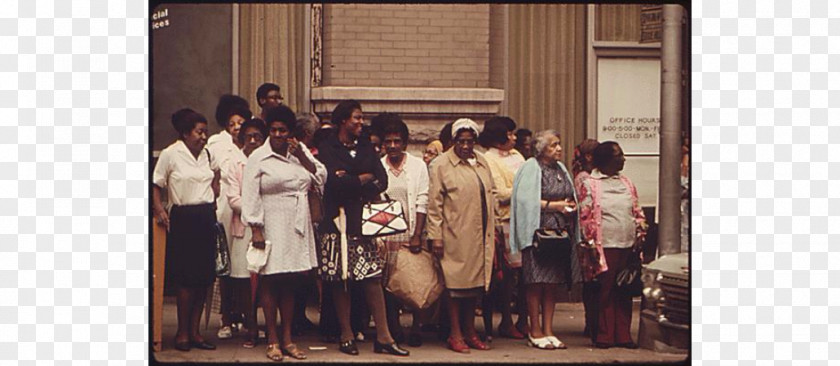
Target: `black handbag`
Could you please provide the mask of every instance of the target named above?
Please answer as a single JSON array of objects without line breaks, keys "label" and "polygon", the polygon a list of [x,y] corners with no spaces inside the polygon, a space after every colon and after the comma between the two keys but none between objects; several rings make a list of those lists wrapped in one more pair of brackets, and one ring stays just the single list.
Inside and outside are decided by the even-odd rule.
[{"label": "black handbag", "polygon": [[[561,251],[565,253],[571,249],[571,239],[567,229],[558,229],[540,228],[535,231],[533,241],[533,245],[536,252],[541,253],[548,251]],[[541,209],[541,215],[545,215],[546,208]],[[547,203],[545,207],[549,205]]]},{"label": "black handbag", "polygon": [[536,251],[539,253],[547,251],[567,251],[571,249],[571,240],[567,230],[563,229],[553,229],[541,228],[535,231],[533,245]]},{"label": "black handbag", "polygon": [[637,296],[641,296],[643,287],[641,279],[641,260],[639,257],[639,251],[633,250],[628,258],[624,269],[621,270],[616,276],[616,280],[615,285],[617,289],[626,295],[634,297]]},{"label": "black handbag", "polygon": [[215,268],[217,277],[222,277],[230,275],[231,271],[230,264],[230,255],[224,227],[220,222],[216,222],[214,226],[214,232],[216,244],[216,255]]}]

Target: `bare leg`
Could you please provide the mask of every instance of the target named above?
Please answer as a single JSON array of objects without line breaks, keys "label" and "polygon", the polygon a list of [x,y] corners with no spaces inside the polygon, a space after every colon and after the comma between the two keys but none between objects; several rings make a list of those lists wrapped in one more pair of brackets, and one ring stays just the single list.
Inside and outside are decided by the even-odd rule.
[{"label": "bare leg", "polygon": [[241,307],[245,314],[245,318],[244,323],[248,330],[248,339],[256,341],[258,335],[257,324],[255,308],[251,298],[250,283],[250,279],[236,279],[236,289],[237,287],[236,295],[240,300]]},{"label": "bare leg", "polygon": [[528,315],[529,314],[526,291],[527,291],[522,274],[522,268],[516,270],[517,276],[514,286],[515,286],[518,293],[518,299],[516,304],[518,312],[518,318],[516,324],[517,329],[522,333],[526,333],[529,328]]},{"label": "bare leg", "polygon": [[515,285],[514,280],[512,277],[512,273],[507,273],[499,285],[499,302],[501,306],[501,315],[500,328],[507,330],[514,325],[511,312],[511,300]]},{"label": "bare leg", "polygon": [[278,344],[279,340],[277,332],[277,302],[275,284],[276,286],[274,279],[266,276],[261,282],[259,290],[266,326],[267,338],[268,344]]},{"label": "bare leg", "polygon": [[392,335],[400,339],[403,332],[399,319],[399,310],[400,300],[396,296],[386,291],[384,292],[385,300],[386,312],[388,328]]},{"label": "bare leg", "polygon": [[457,300],[461,303],[461,311],[463,328],[462,332],[463,336],[470,338],[477,335],[475,328],[475,310],[477,303],[478,299],[474,297],[469,298],[459,299]]},{"label": "bare leg", "polygon": [[294,316],[295,298],[295,286],[294,282],[299,278],[295,276],[286,277],[281,283],[280,288],[279,304],[281,319],[281,323],[283,346],[286,346],[292,343],[292,339],[291,330]]},{"label": "bare leg", "polygon": [[375,279],[369,279],[364,281],[364,288],[367,301],[370,310],[373,316],[377,332],[377,341],[382,344],[390,344],[394,342],[388,327],[388,323],[385,308],[385,304],[383,290],[381,280],[377,278]]},{"label": "bare leg", "polygon": [[333,294],[333,300],[335,307],[336,315],[339,325],[341,334],[340,339],[341,343],[354,339],[350,323],[350,293],[343,288],[343,283],[339,282],[335,282],[333,283],[329,283]]},{"label": "bare leg", "polygon": [[543,287],[539,284],[531,284],[526,286],[526,296],[525,296],[528,307],[528,312],[531,320],[530,335],[533,338],[541,338],[546,336],[540,326],[539,317],[539,313],[540,301],[543,294]]},{"label": "bare leg", "polygon": [[463,340],[464,337],[461,331],[460,318],[460,303],[459,299],[449,298],[447,302],[448,304],[447,308],[450,320],[450,337],[456,340]]},{"label": "bare leg", "polygon": [[229,326],[233,323],[232,314],[234,309],[231,279],[230,277],[223,277],[218,279],[219,280],[221,303],[221,314],[222,326]]},{"label": "bare leg", "polygon": [[555,305],[555,298],[558,285],[546,284],[543,289],[542,307],[543,323],[543,330],[546,336],[553,336],[553,321]]},{"label": "bare leg", "polygon": [[175,338],[175,342],[188,342],[191,334],[191,326],[192,299],[193,297],[189,287],[179,287],[177,290],[177,296],[176,300],[177,308],[177,317],[178,327]]},{"label": "bare leg", "polygon": [[194,287],[190,290],[193,294],[190,323],[191,330],[190,337],[194,342],[202,342],[204,341],[203,337],[199,334],[201,316],[207,293],[207,287]]}]

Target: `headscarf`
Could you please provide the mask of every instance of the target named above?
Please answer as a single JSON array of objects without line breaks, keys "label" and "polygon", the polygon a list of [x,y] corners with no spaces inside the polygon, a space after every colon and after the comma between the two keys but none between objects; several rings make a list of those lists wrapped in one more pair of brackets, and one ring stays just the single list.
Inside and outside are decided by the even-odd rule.
[{"label": "headscarf", "polygon": [[428,150],[433,150],[438,155],[443,152],[443,146],[440,140],[436,140],[432,141],[427,145],[425,149]]},{"label": "headscarf", "polygon": [[477,138],[480,134],[478,126],[474,121],[468,118],[462,118],[455,121],[452,126],[452,138],[454,139],[457,135],[458,131],[464,129],[471,129],[474,133]]}]

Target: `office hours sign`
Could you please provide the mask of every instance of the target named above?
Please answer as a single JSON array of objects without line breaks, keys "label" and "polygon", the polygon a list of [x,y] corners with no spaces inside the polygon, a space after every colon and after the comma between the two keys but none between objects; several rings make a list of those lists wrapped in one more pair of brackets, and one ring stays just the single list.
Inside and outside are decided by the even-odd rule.
[{"label": "office hours sign", "polygon": [[598,58],[597,140],[602,141],[615,141],[619,143],[626,154],[659,155],[660,101],[660,60],[656,58],[603,58]]}]

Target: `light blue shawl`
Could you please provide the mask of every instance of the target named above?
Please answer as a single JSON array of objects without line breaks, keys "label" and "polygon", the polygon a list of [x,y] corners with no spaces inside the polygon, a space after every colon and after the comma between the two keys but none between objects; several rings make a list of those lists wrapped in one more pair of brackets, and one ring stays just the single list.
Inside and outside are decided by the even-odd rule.
[{"label": "light blue shawl", "polygon": [[[536,158],[529,158],[520,168],[515,175],[511,203],[511,212],[510,227],[511,253],[515,253],[532,245],[533,237],[540,224],[541,204],[541,185],[542,171]],[[579,216],[575,214],[575,218],[569,233],[572,239],[573,249],[581,241]],[[572,184],[574,183],[564,164],[558,161],[558,165],[563,172],[566,179]],[[576,194],[573,189],[575,202],[579,203]]]}]

